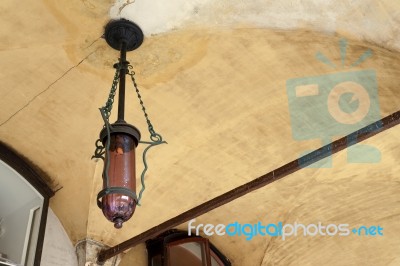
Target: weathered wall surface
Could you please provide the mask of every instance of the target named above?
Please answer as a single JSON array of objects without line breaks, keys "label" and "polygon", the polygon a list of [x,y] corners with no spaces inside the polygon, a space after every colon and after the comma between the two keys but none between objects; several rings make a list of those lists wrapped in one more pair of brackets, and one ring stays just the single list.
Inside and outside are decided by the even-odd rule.
[{"label": "weathered wall surface", "polygon": [[76,254],[75,249],[62,225],[53,211],[49,208],[46,228],[42,256],[41,265],[46,266],[78,266],[78,262]]},{"label": "weathered wall surface", "polygon": [[[55,188],[61,188],[50,202],[73,244],[87,236],[109,245],[114,245],[207,200],[263,174],[297,157],[302,152],[322,146],[320,139],[299,142],[293,139],[286,85],[289,79],[371,69],[376,73],[381,117],[400,108],[398,87],[400,71],[398,47],[399,3],[392,1],[311,1],[306,4],[290,1],[275,3],[231,1],[180,2],[174,1],[168,4],[168,14],[164,14],[161,2],[138,0],[121,11],[121,15],[132,16],[145,30],[147,37],[141,48],[127,55],[137,74],[137,79],[154,125],[169,143],[150,151],[148,161],[150,165],[142,207],[138,208],[132,220],[118,232],[104,218],[94,202],[101,185],[101,163],[89,160],[102,123],[98,109],[106,100],[113,75],[112,65],[118,59],[118,52],[111,50],[101,38],[103,25],[108,21],[110,7],[112,16],[120,16],[113,12],[126,2],[120,1],[112,8],[115,1],[31,1],[23,5],[11,0],[1,1],[0,52],[2,86],[0,90],[0,137],[48,173]],[[375,202],[380,209],[379,198],[396,198],[396,171],[386,175],[366,174],[361,164],[349,169],[345,162],[339,160],[332,170],[316,171],[311,176],[330,184],[312,182],[306,187],[307,175],[288,183],[276,183],[256,195],[265,203],[257,205],[255,199],[239,201],[218,210],[218,216],[207,216],[207,222],[217,222],[235,215],[254,221],[275,209],[272,196],[293,199],[276,209],[275,218],[279,219],[296,205],[297,200],[304,200],[297,216],[320,217],[313,201],[322,202],[328,190],[333,193],[326,204],[332,204],[349,193],[350,187],[343,187],[338,173],[346,169],[364,181],[351,183],[352,191],[370,191],[354,198],[362,207],[352,209],[351,222],[360,223],[372,213],[362,212]],[[238,265],[254,261],[289,265],[297,260],[283,252],[293,252],[290,247],[263,243],[270,253],[289,259],[280,261],[275,257],[265,257],[265,250],[258,249],[254,258],[241,254],[255,250],[255,246],[235,240],[216,241]],[[398,139],[392,132],[378,139],[372,143],[382,148],[382,161],[372,167],[380,170],[394,169]],[[127,120],[140,128],[146,140],[146,126],[132,89],[128,89]],[[348,41],[345,67],[332,68],[314,57],[320,51],[337,66],[341,66],[339,42],[344,36]],[[360,261],[362,247],[355,244],[346,247],[355,257],[348,257],[356,263]],[[349,67],[369,48],[374,54],[359,66]],[[312,251],[322,254],[317,262],[322,262],[327,251],[317,241]],[[391,238],[386,258],[392,258],[398,243]],[[398,215],[396,201],[390,201],[387,217]],[[384,220],[392,235],[397,237],[399,229],[390,221]],[[296,199],[292,188],[313,192]],[[382,251],[386,244],[370,241],[369,251],[376,245]],[[332,216],[339,215],[340,209],[332,208]],[[342,204],[350,205],[353,199],[348,197]],[[323,107],[322,103],[315,106],[315,114]],[[375,182],[383,185],[375,192]],[[323,124],[328,130],[335,125]],[[380,221],[377,215],[372,222]],[[372,192],[377,198],[370,198]]]}]

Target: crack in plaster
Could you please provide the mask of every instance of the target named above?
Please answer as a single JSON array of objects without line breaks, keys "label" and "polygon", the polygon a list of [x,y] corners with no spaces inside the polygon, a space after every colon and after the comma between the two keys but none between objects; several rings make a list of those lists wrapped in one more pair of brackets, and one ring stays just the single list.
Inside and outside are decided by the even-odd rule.
[{"label": "crack in plaster", "polygon": [[[48,91],[55,84],[63,78],[72,70],[79,66],[82,63],[91,55],[97,51],[97,48],[96,50],[92,52],[85,57],[77,64],[71,67],[66,71],[58,78],[54,81],[48,86],[43,90],[36,95],[32,97],[32,99],[27,102],[24,106],[19,109],[7,119],[3,122],[0,125],[0,127],[4,126],[6,124],[15,116],[26,108],[33,102],[41,95]],[[96,42],[98,39],[97,40],[92,43],[92,44]]]},{"label": "crack in plaster", "polygon": [[[90,45],[85,48],[86,49],[88,49],[89,48],[102,38],[103,38],[103,35],[99,37],[93,41]],[[89,56],[92,54],[87,55]],[[84,59],[85,60],[87,57]]]}]

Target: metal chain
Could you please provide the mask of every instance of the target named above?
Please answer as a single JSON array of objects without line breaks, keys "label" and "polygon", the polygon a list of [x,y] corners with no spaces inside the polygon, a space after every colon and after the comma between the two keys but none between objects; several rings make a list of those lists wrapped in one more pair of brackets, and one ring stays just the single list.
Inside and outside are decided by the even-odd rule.
[{"label": "metal chain", "polygon": [[[139,102],[142,108],[143,113],[147,123],[149,132],[150,134],[150,139],[155,142],[162,141],[162,136],[157,133],[156,133],[148,115],[145,108],[144,103],[136,82],[135,77],[134,78],[135,72],[132,70],[129,72],[129,76],[130,75],[136,92],[139,100]],[[128,65],[128,67],[129,69],[133,69],[132,65]]]},{"label": "metal chain", "polygon": [[117,86],[119,81],[120,63],[116,64],[116,73],[115,73],[113,81],[109,95],[104,107],[101,108],[105,111],[105,115],[107,119],[108,120],[111,114],[112,109],[117,88]]},{"label": "metal chain", "polygon": [[130,65],[128,65],[128,69],[132,70],[128,73],[130,75],[141,106],[148,126],[148,130],[150,134],[150,136],[151,142],[147,141],[141,141],[139,142],[145,144],[150,145],[144,149],[142,158],[143,160],[144,168],[141,175],[141,183],[142,187],[138,195],[137,201],[137,205],[140,206],[142,195],[146,187],[145,184],[145,175],[148,169],[148,166],[146,158],[147,153],[151,147],[153,147],[167,142],[163,140],[161,135],[155,132],[154,128],[146,111],[143,100],[134,77],[135,73],[132,69],[134,68]]},{"label": "metal chain", "polygon": [[[119,63],[117,64],[116,65],[116,71],[107,101],[103,107],[99,108],[101,114],[104,121],[104,127],[109,127],[109,117],[110,117],[113,106],[115,96],[119,79],[119,75],[120,67]],[[105,158],[104,156],[106,151],[101,140],[97,138],[95,145],[96,146],[93,157],[91,158],[98,158],[103,160],[103,162]]]}]

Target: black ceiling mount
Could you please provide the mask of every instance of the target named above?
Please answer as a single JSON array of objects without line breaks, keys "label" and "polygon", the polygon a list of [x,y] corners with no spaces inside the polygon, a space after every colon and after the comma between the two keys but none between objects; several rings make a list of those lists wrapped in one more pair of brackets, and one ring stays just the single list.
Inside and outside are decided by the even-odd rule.
[{"label": "black ceiling mount", "polygon": [[143,33],[139,26],[132,22],[128,20],[124,19],[118,20],[113,20],[108,23],[105,27],[105,31],[104,36],[109,46],[117,50],[120,50],[122,41],[125,41],[127,44],[127,51],[131,51],[137,49],[142,44],[144,37]]}]

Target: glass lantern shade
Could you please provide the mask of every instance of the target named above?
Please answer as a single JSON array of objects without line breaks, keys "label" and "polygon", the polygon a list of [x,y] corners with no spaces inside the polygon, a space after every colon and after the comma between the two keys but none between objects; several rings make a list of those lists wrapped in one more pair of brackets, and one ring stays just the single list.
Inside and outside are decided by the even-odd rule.
[{"label": "glass lantern shade", "polygon": [[[104,169],[103,175],[107,170],[108,178],[103,176],[103,190],[100,192],[98,197],[102,197],[100,206],[105,217],[110,221],[114,223],[115,228],[121,228],[123,223],[131,218],[135,210],[137,202],[136,194],[135,151],[138,141],[135,135],[124,133],[126,132],[111,132],[109,146],[108,150],[106,151]],[[107,135],[103,140],[104,142],[108,142]]]}]

